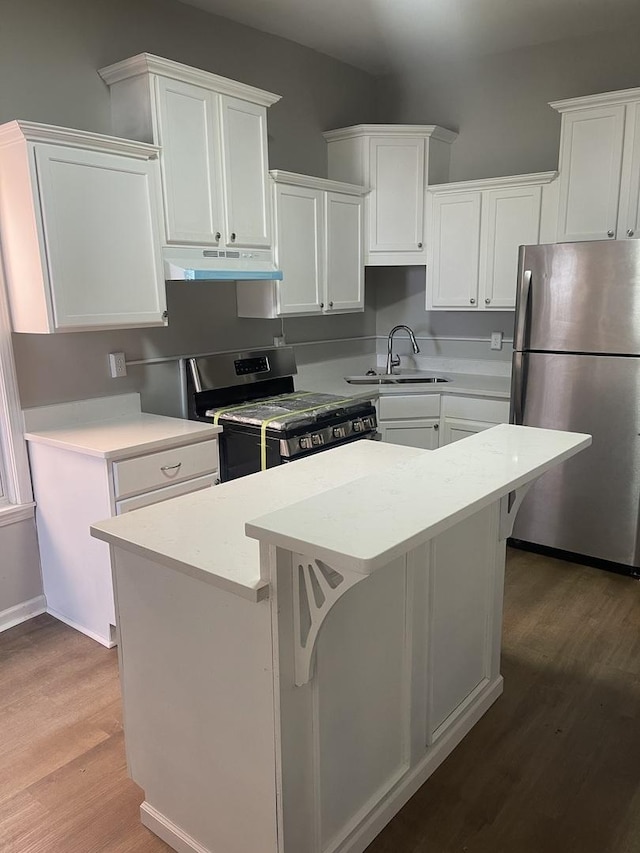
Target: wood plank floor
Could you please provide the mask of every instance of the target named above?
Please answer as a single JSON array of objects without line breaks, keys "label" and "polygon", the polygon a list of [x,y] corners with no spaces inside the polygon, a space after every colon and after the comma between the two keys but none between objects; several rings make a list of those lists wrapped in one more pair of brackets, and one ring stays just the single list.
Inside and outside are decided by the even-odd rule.
[{"label": "wood plank floor", "polygon": [[[503,664],[505,693],[455,751],[369,847],[370,853],[640,853],[640,582],[516,550],[509,553],[506,592]],[[0,853],[166,853],[170,848],[139,824],[140,789],[126,777],[116,655],[50,617],[44,615],[0,635]]]}]

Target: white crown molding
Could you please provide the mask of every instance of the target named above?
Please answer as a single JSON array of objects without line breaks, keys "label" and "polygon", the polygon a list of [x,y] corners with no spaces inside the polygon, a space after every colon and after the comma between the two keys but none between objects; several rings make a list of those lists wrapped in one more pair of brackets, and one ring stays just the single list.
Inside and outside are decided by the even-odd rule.
[{"label": "white crown molding", "polygon": [[342,193],[357,196],[365,195],[369,190],[364,186],[311,176],[280,170],[271,170],[269,173],[275,183],[308,188],[322,191]]},{"label": "white crown molding", "polygon": [[625,104],[640,101],[640,88],[633,88],[624,90],[595,94],[551,102],[549,102],[549,106],[561,113],[588,108],[594,108],[619,104]]},{"label": "white crown molding", "polygon": [[160,150],[158,146],[126,139],[96,133],[25,121],[15,120],[0,126],[0,148],[18,143],[30,142],[35,143],[58,144],[78,148],[89,149],[106,153],[117,153],[141,159],[148,160],[157,158]]},{"label": "white crown molding", "polygon": [[448,129],[435,125],[366,124],[341,128],[324,132],[323,136],[327,142],[331,142],[368,136],[395,136],[428,138],[451,143],[457,138],[458,134]]},{"label": "white crown molding", "polygon": [[268,107],[279,101],[282,96],[193,67],[147,53],[142,53],[98,70],[99,75],[109,86],[127,79],[145,74],[154,74],[205,88],[223,94],[263,106]]},{"label": "white crown molding", "polygon": [[431,194],[469,191],[510,187],[538,185],[548,184],[557,178],[558,171],[550,171],[548,172],[538,173],[464,181],[433,185],[427,187],[427,192]]}]

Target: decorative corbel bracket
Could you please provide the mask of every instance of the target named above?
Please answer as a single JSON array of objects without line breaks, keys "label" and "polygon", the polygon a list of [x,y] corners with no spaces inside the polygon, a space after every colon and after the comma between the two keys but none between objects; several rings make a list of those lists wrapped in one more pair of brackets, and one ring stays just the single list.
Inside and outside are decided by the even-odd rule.
[{"label": "decorative corbel bracket", "polygon": [[321,627],[330,610],[346,591],[359,582],[365,579],[367,575],[349,572],[342,573],[338,572],[320,560],[299,554],[293,554],[293,595],[295,662],[295,684],[300,687],[311,680],[313,656],[317,637]]},{"label": "decorative corbel bracket", "polygon": [[516,516],[523,500],[525,496],[532,484],[532,481],[505,496],[501,499],[500,506],[499,539],[504,540],[511,536]]}]

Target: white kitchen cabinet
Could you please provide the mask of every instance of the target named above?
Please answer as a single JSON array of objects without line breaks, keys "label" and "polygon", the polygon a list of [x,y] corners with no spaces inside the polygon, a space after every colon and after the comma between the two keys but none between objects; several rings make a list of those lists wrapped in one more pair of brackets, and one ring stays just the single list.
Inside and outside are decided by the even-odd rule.
[{"label": "white kitchen cabinet", "polygon": [[269,249],[272,243],[267,156],[266,108],[278,101],[279,96],[192,67],[144,53],[102,69],[99,73],[111,89],[113,127],[117,133],[163,146],[161,156],[166,244],[232,250],[239,248]]},{"label": "white kitchen cabinet", "polygon": [[439,419],[425,418],[420,420],[411,420],[380,422],[379,429],[383,441],[394,444],[419,448],[429,450],[439,447]]},{"label": "white kitchen cabinet", "polygon": [[359,125],[327,132],[329,174],[331,178],[363,185],[370,190],[365,200],[365,265],[401,265],[426,263],[424,223],[425,187],[448,179],[450,146],[457,136],[455,132],[436,126],[382,125]]},{"label": "white kitchen cabinet", "polygon": [[518,253],[519,245],[539,243],[543,213],[543,193],[555,176],[555,172],[479,181],[462,182],[430,188],[427,193],[428,246],[427,297],[427,310],[513,310],[515,306]]},{"label": "white kitchen cabinet", "polygon": [[510,405],[508,400],[483,397],[444,395],[441,398],[440,441],[441,446],[448,444],[501,423],[509,423]]},{"label": "white kitchen cabinet", "polygon": [[156,147],[110,137],[15,120],[0,127],[0,224],[5,274],[14,332],[47,333],[102,328],[166,325],[166,300],[161,254],[160,182]]},{"label": "white kitchen cabinet", "polygon": [[553,102],[549,105],[562,114],[559,172],[560,185],[557,232],[557,242],[609,239],[627,239],[638,237],[640,180],[640,122],[638,116],[640,105],[640,88]]},{"label": "white kitchen cabinet", "polygon": [[272,171],[272,193],[275,227],[275,262],[284,275],[281,282],[239,282],[237,286],[238,315],[244,317],[269,317],[344,313],[364,310],[363,212],[362,197],[365,189],[359,186],[281,171]]},{"label": "white kitchen cabinet", "polygon": [[[112,646],[116,642],[114,606],[108,548],[90,537],[89,526],[96,521],[206,488],[216,484],[219,469],[217,435],[220,428],[194,422],[143,414],[135,410],[138,395],[122,395],[111,399],[110,414],[107,401],[86,401],[25,411],[26,423],[35,425],[27,434],[36,509],[36,519],[47,612],[106,646]],[[64,418],[75,418],[74,406],[93,414],[100,405],[100,419],[86,423],[68,423],[54,427],[45,420],[52,418],[51,410],[58,410]],[[113,420],[114,414],[122,400],[128,412]]]}]

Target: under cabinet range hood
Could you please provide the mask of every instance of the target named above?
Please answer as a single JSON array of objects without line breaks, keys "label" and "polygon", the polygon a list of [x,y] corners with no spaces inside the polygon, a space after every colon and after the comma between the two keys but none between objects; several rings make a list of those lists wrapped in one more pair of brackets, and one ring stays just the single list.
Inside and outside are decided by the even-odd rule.
[{"label": "under cabinet range hood", "polygon": [[165,281],[237,281],[282,280],[283,276],[282,271],[275,268],[273,261],[273,255],[270,250],[246,249],[212,249],[163,247],[163,254]]}]

